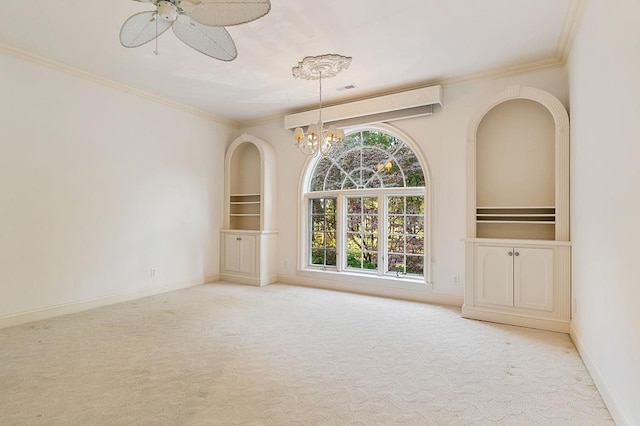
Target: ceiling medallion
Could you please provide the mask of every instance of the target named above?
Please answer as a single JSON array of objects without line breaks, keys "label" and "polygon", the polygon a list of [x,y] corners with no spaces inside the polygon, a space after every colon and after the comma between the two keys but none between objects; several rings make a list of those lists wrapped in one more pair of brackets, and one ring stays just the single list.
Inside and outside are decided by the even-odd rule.
[{"label": "ceiling medallion", "polygon": [[292,68],[293,77],[310,80],[317,80],[321,78],[332,78],[342,71],[347,69],[351,62],[352,58],[336,54],[324,54],[326,55],[314,56],[308,56],[298,63],[298,65]]},{"label": "ceiling medallion", "polygon": [[334,77],[342,71],[348,68],[353,58],[335,54],[326,54],[318,56],[309,56],[305,58],[292,68],[292,73],[295,78],[310,80],[319,80],[319,118],[318,122],[309,124],[306,134],[302,128],[296,128],[293,135],[295,140],[296,147],[304,154],[308,156],[314,156],[318,154],[327,155],[332,151],[336,144],[340,143],[345,137],[344,131],[331,124],[326,130],[322,121],[322,79]]}]

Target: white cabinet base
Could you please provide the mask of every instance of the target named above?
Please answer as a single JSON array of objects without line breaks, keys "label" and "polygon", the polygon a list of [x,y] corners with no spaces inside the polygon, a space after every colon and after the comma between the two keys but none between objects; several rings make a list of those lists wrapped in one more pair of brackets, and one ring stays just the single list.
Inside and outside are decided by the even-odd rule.
[{"label": "white cabinet base", "polygon": [[277,261],[276,242],[277,232],[232,230],[222,230],[221,235],[222,246],[221,255],[221,276],[222,280],[243,284],[258,286],[264,286],[277,281]]},{"label": "white cabinet base", "polygon": [[464,318],[491,322],[510,325],[533,328],[538,329],[566,333],[570,333],[570,324],[568,320],[543,318],[536,316],[532,316],[512,311],[507,311],[501,312],[495,309],[475,306],[467,306],[465,303],[462,308],[462,317]]},{"label": "white cabinet base", "polygon": [[570,322],[570,243],[557,241],[485,239],[479,238],[466,238],[466,267],[465,302],[462,309],[462,316],[466,318],[568,333]]}]

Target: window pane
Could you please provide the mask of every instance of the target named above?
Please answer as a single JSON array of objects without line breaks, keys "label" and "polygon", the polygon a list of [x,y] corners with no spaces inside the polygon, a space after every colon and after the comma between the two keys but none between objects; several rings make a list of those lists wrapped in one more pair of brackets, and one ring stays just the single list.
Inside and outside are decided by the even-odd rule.
[{"label": "window pane", "polygon": [[378,206],[377,197],[364,197],[363,200],[363,211],[366,213],[373,213],[377,214],[378,212]]},{"label": "window pane", "polygon": [[390,213],[387,219],[388,227],[387,248],[389,253],[388,272],[392,273],[424,275],[424,267],[425,242],[424,235],[424,196],[393,196],[387,198],[387,206]]},{"label": "window pane", "polygon": [[391,234],[404,234],[405,230],[404,226],[405,216],[388,216],[388,232]]},{"label": "window pane", "polygon": [[364,231],[367,232],[375,232],[377,231],[378,221],[378,216],[376,215],[364,215],[363,217],[364,227]]},{"label": "window pane", "polygon": [[329,266],[335,266],[337,265],[336,260],[336,250],[334,249],[327,249],[326,252],[326,265]]},{"label": "window pane", "polygon": [[424,231],[424,216],[408,216],[406,219],[406,232],[409,234],[422,235]]},{"label": "window pane", "polygon": [[324,157],[319,160],[314,168],[310,182],[309,190],[313,191],[364,188],[406,187],[417,187],[425,185],[424,175],[417,157],[413,151],[402,141],[391,135],[381,131],[364,131],[347,135],[343,142],[337,145],[329,157]]},{"label": "window pane", "polygon": [[324,244],[325,238],[325,234],[321,232],[320,233],[314,232],[312,236],[312,247],[314,248],[318,248],[323,247],[326,245]]},{"label": "window pane", "polygon": [[391,255],[391,253],[388,257],[388,271],[394,273],[404,274],[405,272],[404,255]]},{"label": "window pane", "polygon": [[311,202],[311,208],[312,214],[324,214],[324,200],[322,199],[312,199]]},{"label": "window pane", "polygon": [[424,196],[409,196],[411,197],[406,197],[406,201],[407,209],[406,214],[424,214]]},{"label": "window pane", "polygon": [[342,175],[340,169],[334,166],[332,166],[328,171],[324,177],[324,190],[337,190],[341,189],[342,183]]},{"label": "window pane", "polygon": [[362,239],[363,243],[363,248],[370,251],[377,251],[378,247],[378,245],[377,234],[364,234]]},{"label": "window pane", "polygon": [[359,198],[349,197],[351,198],[347,198],[347,212],[350,213],[360,213],[362,210],[362,202],[361,198],[357,197]]},{"label": "window pane", "polygon": [[312,228],[314,233],[317,232],[324,232],[325,230],[326,219],[325,216],[318,216],[314,215],[313,217],[312,215]]},{"label": "window pane", "polygon": [[336,248],[336,236],[335,232],[327,232],[325,238],[325,246],[328,248]]},{"label": "window pane", "polygon": [[348,251],[347,254],[347,266],[350,267],[357,268],[361,268],[362,262],[362,252],[356,251]]},{"label": "window pane", "polygon": [[405,240],[404,236],[400,235],[391,235],[388,239],[388,253],[405,253]]},{"label": "window pane", "polygon": [[424,238],[420,236],[406,236],[406,253],[411,254],[424,254]]},{"label": "window pane", "polygon": [[391,214],[403,214],[404,212],[404,198],[406,197],[389,197],[388,200],[388,213]]},{"label": "window pane", "polygon": [[406,256],[406,273],[411,274],[418,274],[422,275],[424,272],[424,256]]},{"label": "window pane", "polygon": [[325,250],[323,249],[315,249],[315,248],[311,250],[311,264],[316,265],[325,265],[325,260],[324,256],[325,254]]},{"label": "window pane", "polygon": [[377,253],[375,252],[364,252],[363,255],[363,263],[362,268],[365,269],[373,270],[377,269],[378,266],[377,261]]},{"label": "window pane", "polygon": [[351,215],[347,216],[347,231],[352,232],[359,232],[363,229],[361,227],[362,223],[361,219],[359,215],[353,216],[354,215]]},{"label": "window pane", "polygon": [[336,250],[337,245],[336,236],[336,198],[318,198],[310,200],[310,232],[309,236],[310,254],[310,259],[309,263],[313,265],[335,266]]}]

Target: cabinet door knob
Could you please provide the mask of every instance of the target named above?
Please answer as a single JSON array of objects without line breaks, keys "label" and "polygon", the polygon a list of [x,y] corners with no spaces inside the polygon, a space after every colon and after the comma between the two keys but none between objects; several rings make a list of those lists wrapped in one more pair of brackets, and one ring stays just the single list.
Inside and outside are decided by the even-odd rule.
[{"label": "cabinet door knob", "polygon": [[509,251],[508,254],[509,256],[513,256],[513,252],[511,251]]},{"label": "cabinet door knob", "polygon": [[237,237],[236,240],[240,241],[243,239],[241,237]]},{"label": "cabinet door knob", "polygon": [[513,253],[516,255],[514,256],[518,256],[521,254],[518,252]]}]

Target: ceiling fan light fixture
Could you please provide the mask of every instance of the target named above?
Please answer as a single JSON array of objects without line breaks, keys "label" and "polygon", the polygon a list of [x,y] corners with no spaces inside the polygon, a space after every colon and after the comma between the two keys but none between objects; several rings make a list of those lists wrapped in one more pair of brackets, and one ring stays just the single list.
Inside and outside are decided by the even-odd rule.
[{"label": "ceiling fan light fixture", "polygon": [[195,50],[212,58],[224,61],[233,61],[237,56],[237,49],[231,36],[224,26],[243,24],[260,18],[268,13],[271,7],[270,0],[133,0],[140,2],[149,3],[155,6],[155,10],[134,14],[125,21],[120,31],[120,41],[123,46],[129,48],[138,47],[156,39],[156,49],[153,53],[158,54],[157,45],[157,37],[171,27],[176,36],[183,42]]},{"label": "ceiling fan light fixture", "polygon": [[171,22],[175,21],[178,16],[178,11],[176,6],[172,3],[168,1],[160,1],[157,6],[157,13],[160,18],[166,21]]}]

